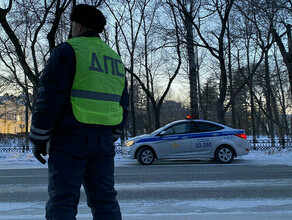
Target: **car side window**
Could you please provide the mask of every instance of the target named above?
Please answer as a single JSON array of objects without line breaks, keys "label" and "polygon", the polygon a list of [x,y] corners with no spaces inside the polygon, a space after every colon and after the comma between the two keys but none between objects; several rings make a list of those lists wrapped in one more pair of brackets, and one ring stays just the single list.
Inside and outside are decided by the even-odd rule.
[{"label": "car side window", "polygon": [[195,132],[204,132],[217,131],[222,129],[224,128],[220,126],[215,124],[203,122],[195,122],[194,126],[195,130]]},{"label": "car side window", "polygon": [[165,130],[164,135],[172,135],[177,134],[192,133],[193,128],[193,124],[191,123],[180,123],[182,124],[178,124],[171,127]]}]

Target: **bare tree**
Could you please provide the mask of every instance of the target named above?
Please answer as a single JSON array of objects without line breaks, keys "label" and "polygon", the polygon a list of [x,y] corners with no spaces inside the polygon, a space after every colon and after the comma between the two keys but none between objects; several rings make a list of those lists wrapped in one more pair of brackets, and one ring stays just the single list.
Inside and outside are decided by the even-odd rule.
[{"label": "bare tree", "polygon": [[203,118],[206,120],[216,120],[217,115],[216,106],[216,102],[218,98],[218,92],[217,94],[218,89],[216,86],[216,81],[213,80],[215,79],[210,78],[205,84],[202,89],[202,93],[201,106]]},{"label": "bare tree", "polygon": [[[153,5],[149,11],[150,12],[147,12],[143,18],[142,30],[142,34],[144,38],[144,46],[143,51],[141,55],[144,56],[144,63],[142,60],[142,65],[144,68],[145,73],[144,75],[146,82],[146,88],[148,92],[154,96],[154,66],[152,62],[151,64],[151,54],[155,46],[153,45],[154,43],[152,39],[154,34],[156,34],[154,26],[156,17],[157,15],[157,11],[161,5],[160,1],[153,1]],[[153,117],[150,98],[149,98],[146,93],[146,99],[147,123],[147,129],[148,133],[150,133],[155,125],[153,127]]]},{"label": "bare tree", "polygon": [[285,132],[286,135],[291,135],[291,132],[290,134],[287,118],[287,112],[286,114],[287,108],[286,94],[285,87],[287,86],[285,86],[287,79],[286,81],[286,76],[282,74],[282,72],[278,59],[277,52],[275,49],[273,55],[274,55],[275,67],[275,71],[278,78],[279,86],[275,88],[276,91],[275,90],[275,94],[278,89],[279,93],[278,91],[278,99],[281,107],[280,112],[282,112],[283,118],[282,116],[283,125]]},{"label": "bare tree", "polygon": [[[179,8],[180,17],[181,17],[184,25],[184,29],[181,32],[185,39],[184,43],[186,44],[188,59],[188,65],[189,69],[188,72],[190,87],[190,97],[191,115],[195,117],[195,118],[199,118],[200,114],[199,113],[198,88],[199,87],[198,82],[199,77],[198,72],[199,68],[197,67],[199,66],[197,62],[198,60],[195,53],[194,34],[194,27],[192,22],[198,14],[198,10],[200,7],[200,0],[183,0],[173,1],[169,0],[168,3],[171,7]],[[184,8],[180,8],[182,4]]]},{"label": "bare tree", "polygon": [[[288,71],[290,86],[291,88],[292,86],[292,39],[291,24],[287,24],[286,27],[286,32],[288,40],[288,50],[286,50],[283,42],[280,36],[276,31],[274,28],[272,31],[272,33],[275,40],[281,52],[283,59]],[[291,98],[292,96],[292,90],[290,87],[290,92]]]},{"label": "bare tree", "polygon": [[[34,105],[35,95],[37,93],[38,83],[38,79],[42,72],[44,65],[42,61],[46,59],[39,56],[42,55],[46,56],[48,53],[43,51],[48,51],[45,47],[47,45],[42,45],[43,39],[43,32],[51,25],[48,33],[49,51],[55,46],[55,36],[62,13],[66,10],[71,2],[71,0],[65,1],[57,0],[53,0],[49,2],[45,0],[40,5],[38,1],[18,1],[9,0],[9,5],[5,8],[0,8],[0,23],[7,37],[1,37],[5,53],[1,55],[4,64],[14,76],[17,82],[29,99],[28,95],[29,91],[23,78],[27,78],[32,85],[34,92],[34,100],[28,102],[31,110],[32,110]],[[18,75],[22,72],[24,77]],[[19,62],[15,61],[16,56]],[[7,57],[11,62],[6,61]],[[49,20],[52,22],[45,23]],[[4,55],[6,59],[3,58]]]},{"label": "bare tree", "polygon": [[[105,3],[108,8],[113,16],[116,22],[116,30],[118,34],[116,35],[121,34],[124,43],[128,54],[130,58],[129,59],[129,67],[130,73],[134,72],[135,62],[135,55],[137,47],[139,34],[143,23],[143,18],[145,15],[145,9],[149,2],[149,0],[138,1],[126,0],[122,2],[116,2],[116,4],[110,4],[106,2]],[[135,97],[134,90],[134,77],[131,73],[130,78],[130,90],[129,88],[130,96],[130,111],[132,125],[131,123],[132,136],[136,136],[136,121],[135,110],[134,95]]]},{"label": "bare tree", "polygon": [[[224,108],[224,103],[226,98],[227,90],[227,73],[225,59],[225,54],[226,48],[224,42],[225,37],[226,33],[227,23],[232,7],[234,4],[234,0],[219,1],[211,0],[210,4],[206,3],[200,9],[204,11],[201,16],[196,17],[196,21],[191,17],[189,17],[202,43],[200,46],[207,48],[213,57],[219,61],[220,67],[219,97],[217,103],[217,114],[219,122],[225,123],[225,115],[226,111]],[[219,19],[221,23],[219,27],[212,27],[208,26],[209,31],[204,32],[203,34],[202,23],[206,23],[206,19],[214,19],[214,14],[218,16],[215,19]],[[183,0],[177,0],[178,3],[183,13],[188,14],[188,11],[182,1]],[[217,41],[217,45],[212,40],[214,37]],[[220,29],[217,33],[216,29]],[[204,14],[207,12],[209,14]]]},{"label": "bare tree", "polygon": [[[290,94],[292,98],[292,41],[292,32],[291,28],[292,24],[292,0],[273,0],[269,3],[271,6],[272,10],[267,10],[267,15],[272,26],[272,34],[278,46],[284,62],[286,66],[288,73],[290,85]],[[285,38],[286,35],[286,40]]]},{"label": "bare tree", "polygon": [[[176,52],[176,58],[173,57],[172,59],[176,59],[177,65],[176,63],[176,67],[173,71],[173,74],[169,74],[169,77],[167,85],[163,93],[160,97],[156,99],[155,95],[152,91],[152,90],[147,89],[147,84],[146,86],[139,76],[133,72],[128,68],[125,69],[132,74],[139,83],[145,93],[146,93],[152,104],[153,110],[154,110],[155,126],[156,129],[160,127],[160,110],[164,100],[170,89],[172,83],[175,78],[178,74],[181,66],[182,61],[181,56],[181,49],[180,51],[181,44],[179,32],[179,28],[175,28],[175,34],[174,32],[175,38],[175,42],[172,42],[173,46],[169,43],[165,43],[170,47],[174,47]],[[171,12],[173,16],[172,17],[175,27],[178,27],[177,19],[175,15],[175,12],[173,7],[171,7]],[[164,46],[160,47],[157,47],[163,50],[164,48],[165,50]],[[163,26],[159,28],[163,29]]]},{"label": "bare tree", "polygon": [[[263,90],[265,95],[266,105],[266,112],[258,98],[255,95],[254,91],[251,91],[253,89],[252,85],[252,81],[249,82],[250,85],[250,92],[253,96],[252,101],[254,97],[255,98],[265,114],[266,114],[269,122],[269,133],[273,141],[275,136],[274,131],[274,126],[275,122],[274,117],[272,106],[272,100],[273,96],[272,92],[270,72],[269,51],[274,43],[271,38],[272,23],[266,22],[270,19],[266,19],[266,15],[267,11],[271,10],[269,4],[263,4],[263,2],[268,3],[264,1],[252,1],[244,3],[238,4],[237,7],[248,21],[251,22],[255,30],[256,34],[255,42],[261,49],[264,62],[264,79]],[[244,10],[246,8],[250,8],[250,11]],[[254,71],[251,72],[254,73]],[[254,138],[255,141],[255,135]]]},{"label": "bare tree", "polygon": [[[40,2],[36,0],[29,1],[21,0],[9,0],[8,4],[1,4],[0,9],[0,24],[5,34],[0,36],[1,45],[1,49],[0,59],[5,66],[9,74],[13,75],[14,79],[20,87],[25,95],[27,109],[26,118],[26,133],[28,134],[28,109],[33,110],[36,99],[39,78],[46,62],[46,57],[51,50],[55,45],[56,40],[55,35],[57,31],[61,17],[72,1],[70,0],[53,0]],[[44,43],[45,33],[47,33],[47,36],[49,47]],[[26,143],[28,143],[28,136],[26,138]],[[32,89],[33,93],[33,96],[30,95]]]}]

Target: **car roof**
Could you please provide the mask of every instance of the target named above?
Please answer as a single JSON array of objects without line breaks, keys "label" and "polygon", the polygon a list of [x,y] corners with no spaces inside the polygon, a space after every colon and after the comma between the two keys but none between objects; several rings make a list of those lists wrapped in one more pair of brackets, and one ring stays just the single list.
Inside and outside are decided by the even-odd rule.
[{"label": "car roof", "polygon": [[177,123],[188,122],[192,121],[195,122],[202,122],[209,123],[221,126],[227,128],[231,128],[227,126],[216,122],[206,120],[198,119],[182,119],[184,120],[180,120],[174,121],[164,126],[164,127],[167,126],[172,125]]},{"label": "car roof", "polygon": [[153,135],[155,135],[163,130],[176,124],[188,122],[203,122],[212,124],[220,126],[224,129],[231,129],[233,130],[234,128],[229,127],[225,125],[215,122],[206,120],[198,119],[181,119],[183,120],[179,120],[171,122],[163,126],[156,130],[151,133]]}]

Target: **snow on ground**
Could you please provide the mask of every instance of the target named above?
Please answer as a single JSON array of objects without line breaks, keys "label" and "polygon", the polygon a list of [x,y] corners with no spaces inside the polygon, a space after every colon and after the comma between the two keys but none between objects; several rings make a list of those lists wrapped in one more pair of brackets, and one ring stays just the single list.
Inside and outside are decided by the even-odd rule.
[{"label": "snow on ground", "polygon": [[[154,204],[148,201],[142,202],[120,202],[121,209],[124,220],[205,220],[235,220],[282,220],[280,219],[290,220],[292,215],[291,206],[292,208],[292,200],[276,200],[201,200],[177,202],[173,200],[169,201],[162,201]],[[4,220],[31,220],[35,219],[39,220],[44,219],[44,209],[45,203],[2,203],[0,207],[0,218]],[[79,209],[77,217],[78,220],[88,220],[92,219],[89,208],[87,207],[86,203],[82,202],[79,205]],[[8,213],[13,209],[13,214]]]},{"label": "snow on ground", "polygon": [[[202,220],[231,220],[235,219],[240,220],[271,220],[292,219],[292,198],[282,199],[260,199],[245,199],[223,200],[214,199],[188,200],[183,201],[175,200],[164,200],[156,202],[149,201],[120,201],[120,205],[124,220],[175,220],[179,219],[186,220],[191,220],[195,219]],[[44,219],[44,209],[45,203],[35,203],[31,202],[17,203],[3,203],[0,198],[0,219],[15,220],[19,219],[24,220]],[[292,149],[287,149],[279,150],[271,149],[266,151],[251,151],[248,155],[236,158],[234,162],[235,165],[244,165],[248,164],[261,165],[267,165],[280,164],[292,166]],[[0,153],[0,169],[10,169],[33,168],[44,168],[48,165],[42,165],[33,157],[32,153],[19,153],[11,152],[9,153]],[[223,181],[219,185],[224,187],[241,184],[250,187],[262,184],[266,186],[270,184],[277,185],[291,185],[291,179],[286,181],[272,182],[267,180],[266,182],[250,181],[230,182],[232,181]],[[218,182],[210,181],[205,181],[201,183],[198,181],[193,182],[168,182],[164,183],[163,187],[173,188],[174,187],[207,187],[218,186]],[[89,208],[82,201],[79,205],[79,211],[77,217],[78,220],[87,220],[92,219]],[[144,188],[159,187],[159,185],[150,183],[138,185],[116,184],[116,189],[139,188]],[[115,159],[116,166],[130,166],[134,164],[139,164],[134,160],[124,159],[121,155],[117,155]],[[42,191],[48,186],[41,185]],[[210,165],[216,165],[216,163],[210,163]]]},{"label": "snow on ground", "polygon": [[[262,151],[252,151],[247,155],[238,157],[233,161],[235,162],[239,160],[245,164],[266,164],[264,165],[280,164],[292,166],[292,149],[287,149],[280,149],[282,150],[273,149]],[[0,169],[11,169],[15,168],[19,169],[24,168],[44,168],[48,165],[43,165],[36,160],[31,152],[27,153],[13,152],[7,152],[9,153],[2,152],[0,155]],[[131,160],[123,158],[122,156],[118,154],[115,159],[116,166],[121,166],[133,164],[138,164],[135,160]]]},{"label": "snow on ground", "polygon": [[292,166],[292,149],[289,149],[285,148],[287,149],[283,149],[277,150],[278,149],[273,149],[262,151],[251,151],[248,155],[239,157],[237,158],[245,161],[245,163],[258,164],[263,164],[267,165],[280,164]]}]

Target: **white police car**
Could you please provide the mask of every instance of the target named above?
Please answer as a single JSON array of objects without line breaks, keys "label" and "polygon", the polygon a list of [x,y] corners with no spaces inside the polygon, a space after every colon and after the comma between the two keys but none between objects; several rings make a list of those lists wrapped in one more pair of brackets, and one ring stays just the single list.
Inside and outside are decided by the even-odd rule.
[{"label": "white police car", "polygon": [[150,134],[143,135],[132,138],[125,142],[122,148],[124,157],[135,159],[142,165],[149,165],[153,163],[155,159],[183,159],[206,158],[213,158],[222,163],[231,163],[235,157],[249,154],[249,143],[246,139],[245,131],[240,129],[234,129],[221,124],[209,121],[188,119],[189,120],[183,120],[175,121],[157,130]]}]

